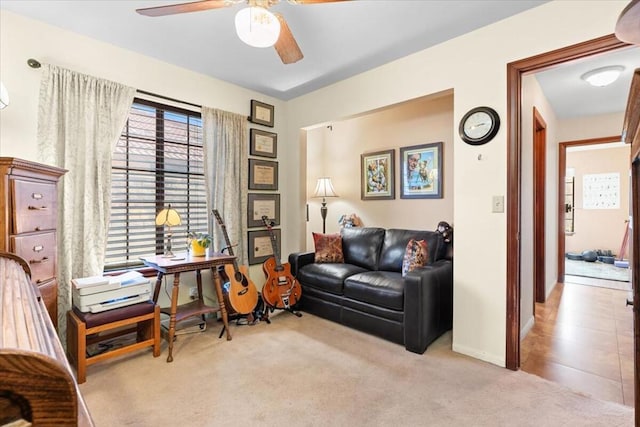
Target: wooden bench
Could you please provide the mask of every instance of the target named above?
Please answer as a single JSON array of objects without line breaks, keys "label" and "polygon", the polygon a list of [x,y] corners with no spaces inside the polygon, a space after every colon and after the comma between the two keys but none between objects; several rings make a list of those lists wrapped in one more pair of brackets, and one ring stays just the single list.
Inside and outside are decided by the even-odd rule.
[{"label": "wooden bench", "polygon": [[[160,307],[151,301],[97,313],[83,313],[75,307],[67,312],[67,348],[70,360],[77,370],[77,380],[80,384],[86,382],[86,367],[95,363],[151,346],[153,347],[153,356],[158,357],[161,351],[160,346]],[[125,335],[130,332],[136,332],[136,339],[133,343],[91,356],[87,356],[87,346]],[[123,329],[135,325],[135,329]]]}]

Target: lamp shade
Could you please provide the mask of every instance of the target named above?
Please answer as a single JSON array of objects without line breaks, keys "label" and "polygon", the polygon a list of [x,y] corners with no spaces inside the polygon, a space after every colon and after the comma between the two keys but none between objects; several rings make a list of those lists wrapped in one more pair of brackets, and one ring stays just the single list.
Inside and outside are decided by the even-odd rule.
[{"label": "lamp shade", "polygon": [[181,224],[181,220],[180,216],[176,210],[170,207],[172,206],[168,204],[168,207],[163,209],[157,214],[155,222],[157,226],[170,226],[168,227],[176,226]]},{"label": "lamp shade", "polygon": [[331,178],[329,177],[322,177],[317,179],[317,183],[313,197],[338,197],[332,185]]},{"label": "lamp shade", "polygon": [[0,109],[3,109],[9,105],[9,95],[7,90],[3,83],[0,80]]},{"label": "lamp shade", "polygon": [[236,32],[239,38],[245,43],[251,46],[264,48],[273,46],[279,38],[280,32],[280,22],[274,14],[261,7],[254,6],[242,9],[236,14],[235,21]]}]

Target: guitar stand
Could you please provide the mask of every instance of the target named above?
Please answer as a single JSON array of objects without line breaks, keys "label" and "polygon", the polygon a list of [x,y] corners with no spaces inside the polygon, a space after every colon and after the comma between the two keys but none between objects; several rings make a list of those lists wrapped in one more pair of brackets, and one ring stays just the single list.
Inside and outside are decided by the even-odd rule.
[{"label": "guitar stand", "polygon": [[[265,320],[269,325],[271,322],[269,318],[269,311],[273,312],[277,308],[273,307],[268,307],[265,311],[265,313],[262,318],[262,320]],[[280,310],[289,312],[297,317],[302,317],[302,313],[298,311],[296,311],[291,307],[286,307],[288,308],[284,308],[280,309]]]},{"label": "guitar stand", "polygon": [[289,312],[298,317],[302,317],[302,313],[301,313],[298,311],[294,311],[293,308],[289,307],[290,308],[286,308],[282,310],[285,311]]}]

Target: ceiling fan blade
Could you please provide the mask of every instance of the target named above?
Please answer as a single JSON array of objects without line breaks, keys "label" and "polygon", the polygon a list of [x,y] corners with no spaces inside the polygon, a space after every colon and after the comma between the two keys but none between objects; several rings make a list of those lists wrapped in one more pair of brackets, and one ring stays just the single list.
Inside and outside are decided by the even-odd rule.
[{"label": "ceiling fan blade", "polygon": [[154,17],[177,14],[184,13],[201,11],[226,7],[231,5],[230,2],[223,0],[199,0],[201,1],[155,7],[136,9],[136,12],[142,15]]},{"label": "ceiling fan blade", "polygon": [[349,1],[351,0],[289,0],[290,3],[299,4],[310,4],[327,3],[336,2]]},{"label": "ceiling fan blade", "polygon": [[283,63],[288,64],[294,63],[302,59],[303,55],[284,17],[278,13],[273,13],[277,17],[281,25],[280,34],[278,39],[274,46]]}]

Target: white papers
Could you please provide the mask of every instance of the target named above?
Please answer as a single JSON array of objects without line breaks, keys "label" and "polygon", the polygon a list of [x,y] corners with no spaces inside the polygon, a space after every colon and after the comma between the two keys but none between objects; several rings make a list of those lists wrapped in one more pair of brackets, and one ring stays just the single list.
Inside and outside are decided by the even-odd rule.
[{"label": "white papers", "polygon": [[103,285],[109,283],[109,278],[101,276],[94,276],[90,277],[75,279],[75,285],[78,289],[86,287],[96,286]]},{"label": "white papers", "polygon": [[130,271],[116,276],[112,276],[108,278],[111,284],[112,283],[128,284],[128,282],[135,282],[144,276],[141,273],[136,271]]}]

